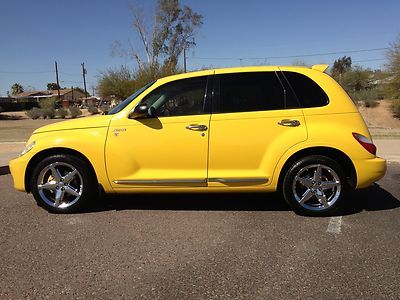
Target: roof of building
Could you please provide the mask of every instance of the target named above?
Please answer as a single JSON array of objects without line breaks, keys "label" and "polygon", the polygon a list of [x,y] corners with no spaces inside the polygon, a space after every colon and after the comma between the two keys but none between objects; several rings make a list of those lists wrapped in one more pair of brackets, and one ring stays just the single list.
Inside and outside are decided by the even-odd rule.
[{"label": "roof of building", "polygon": [[[21,98],[38,97],[42,96],[47,97],[54,96],[58,96],[58,90],[38,90],[34,91],[30,91],[21,93],[15,96],[17,98]],[[62,96],[71,92],[73,90],[71,89],[60,89],[60,95]],[[79,90],[74,90],[74,92],[81,93]]]}]

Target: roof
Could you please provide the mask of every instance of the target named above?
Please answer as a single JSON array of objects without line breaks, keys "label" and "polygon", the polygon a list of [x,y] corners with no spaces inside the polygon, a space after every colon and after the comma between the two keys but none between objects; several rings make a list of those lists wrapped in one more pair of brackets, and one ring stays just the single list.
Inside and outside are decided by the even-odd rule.
[{"label": "roof", "polygon": [[[54,96],[58,96],[58,90],[41,90],[37,91],[34,91],[24,92],[17,95],[14,97],[19,98],[38,97],[43,96],[47,97]],[[60,89],[60,95],[62,96],[71,92],[73,90],[71,89]],[[74,90],[74,92],[81,93],[79,90]]]},{"label": "roof", "polygon": [[191,72],[173,75],[162,78],[160,81],[167,81],[186,78],[191,77],[204,76],[214,74],[233,73],[246,72],[269,71],[286,70],[290,70],[294,71],[298,70],[301,72],[305,70],[312,70],[320,72],[324,72],[330,65],[320,64],[319,65],[315,65],[310,68],[303,66],[268,66],[270,65],[262,66],[252,66],[236,67],[226,68],[210,69]]}]

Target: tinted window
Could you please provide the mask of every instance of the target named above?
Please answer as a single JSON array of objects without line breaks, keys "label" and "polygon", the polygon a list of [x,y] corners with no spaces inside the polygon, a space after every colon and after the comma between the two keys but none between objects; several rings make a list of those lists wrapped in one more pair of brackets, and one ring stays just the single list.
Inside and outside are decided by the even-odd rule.
[{"label": "tinted window", "polygon": [[293,89],[302,107],[306,108],[309,107],[315,107],[327,105],[329,102],[328,96],[326,94],[318,84],[308,77],[304,75],[294,72],[289,72],[285,71],[283,73]]},{"label": "tinted window", "polygon": [[204,113],[204,104],[207,81],[207,76],[199,77],[174,81],[157,88],[144,98],[141,103],[153,108],[156,113],[156,115],[161,117],[172,116],[195,115]]},{"label": "tinted window", "polygon": [[240,73],[220,75],[220,111],[224,113],[231,112],[258,111],[273,110],[284,109],[286,100],[285,90],[275,72],[253,72],[249,73]]}]

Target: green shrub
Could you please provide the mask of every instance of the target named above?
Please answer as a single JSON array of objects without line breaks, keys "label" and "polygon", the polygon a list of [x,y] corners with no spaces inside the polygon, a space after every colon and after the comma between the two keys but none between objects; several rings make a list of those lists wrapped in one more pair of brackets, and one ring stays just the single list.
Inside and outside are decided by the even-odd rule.
[{"label": "green shrub", "polygon": [[59,117],[63,119],[68,115],[68,110],[66,110],[66,109],[62,107],[58,109],[57,108],[56,115]]},{"label": "green shrub", "polygon": [[37,119],[42,116],[42,110],[36,107],[32,108],[31,110],[27,111],[26,110],[26,114],[29,118],[33,119]]},{"label": "green shrub", "polygon": [[392,102],[391,109],[393,113],[393,114],[396,118],[400,118],[400,99],[396,100],[395,100]]},{"label": "green shrub", "polygon": [[92,114],[98,114],[99,112],[97,108],[98,107],[96,107],[92,105],[93,106],[89,106],[88,108],[88,112]]},{"label": "green shrub", "polygon": [[356,102],[358,101],[377,100],[382,98],[382,96],[377,88],[371,88],[373,89],[368,89],[364,90],[349,92],[349,94],[352,100]]},{"label": "green shrub", "polygon": [[39,107],[43,109],[55,108],[55,103],[57,99],[52,97],[50,98],[45,98],[39,101]]},{"label": "green shrub", "polygon": [[0,113],[3,112],[3,109],[0,105]]},{"label": "green shrub", "polygon": [[54,108],[50,107],[48,108],[44,108],[40,109],[42,113],[43,118],[51,119],[55,117],[56,112]]},{"label": "green shrub", "polygon": [[69,110],[70,110],[71,118],[75,118],[81,115],[82,113],[82,111],[77,107],[70,107]]},{"label": "green shrub", "polygon": [[374,108],[378,106],[379,104],[379,102],[375,100],[367,100],[364,102],[365,106],[365,107],[372,108]]}]

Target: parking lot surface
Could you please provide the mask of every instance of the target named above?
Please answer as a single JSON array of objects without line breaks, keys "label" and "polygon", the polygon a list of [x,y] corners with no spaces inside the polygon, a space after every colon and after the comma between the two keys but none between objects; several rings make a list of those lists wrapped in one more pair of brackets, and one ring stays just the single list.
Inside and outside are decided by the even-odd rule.
[{"label": "parking lot surface", "polygon": [[0,176],[0,298],[109,298],[176,299],[270,299],[296,298],[400,299],[400,164],[389,162],[387,175],[378,184],[350,195],[345,208],[334,217],[314,218],[295,215],[276,194],[176,195],[135,195],[102,200],[89,211],[70,215],[50,214],[36,205],[31,195],[13,191],[11,175]]}]

